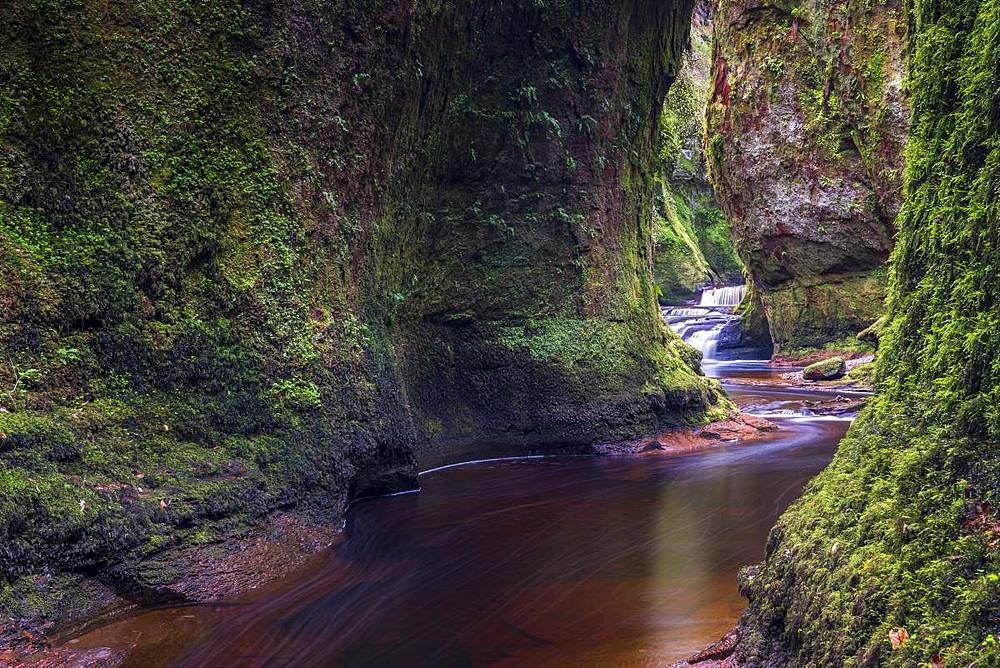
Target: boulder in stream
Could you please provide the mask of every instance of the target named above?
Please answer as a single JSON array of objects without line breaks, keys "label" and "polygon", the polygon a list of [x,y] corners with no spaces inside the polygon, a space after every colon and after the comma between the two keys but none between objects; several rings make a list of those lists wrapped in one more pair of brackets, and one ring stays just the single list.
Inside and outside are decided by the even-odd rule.
[{"label": "boulder in stream", "polygon": [[803,370],[802,375],[803,379],[810,381],[835,380],[843,377],[846,373],[847,369],[845,360],[841,357],[835,356],[808,366]]}]

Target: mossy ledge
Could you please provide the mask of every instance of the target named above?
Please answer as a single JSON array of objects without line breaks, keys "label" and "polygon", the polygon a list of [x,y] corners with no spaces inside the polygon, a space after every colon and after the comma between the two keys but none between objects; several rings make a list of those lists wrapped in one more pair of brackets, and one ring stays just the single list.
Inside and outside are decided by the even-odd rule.
[{"label": "mossy ledge", "polygon": [[688,35],[691,3],[650,0],[381,2],[207,2],[103,3],[80,0],[16,0],[7,4],[0,32],[0,396],[0,603],[4,644],[40,640],[123,595],[137,601],[190,594],[178,585],[184,553],[212,549],[223,558],[232,538],[252,539],[278,510],[336,527],[351,497],[415,484],[416,463],[452,459],[493,446],[524,452],[547,448],[578,448],[705,421],[722,392],[696,372],[697,361],[659,318],[651,275],[652,199],[662,103]]},{"label": "mossy ledge", "polygon": [[998,187],[1000,178],[1000,3],[996,0],[914,0],[907,5],[911,97],[914,121],[906,153],[906,175],[898,241],[892,256],[887,321],[880,331],[875,400],[854,424],[831,464],[782,518],[769,536],[766,561],[741,576],[750,606],[741,624],[740,666],[996,666],[1000,662],[1000,524],[995,510],[1000,502],[1000,312],[1000,277],[995,264],[1000,254]]}]

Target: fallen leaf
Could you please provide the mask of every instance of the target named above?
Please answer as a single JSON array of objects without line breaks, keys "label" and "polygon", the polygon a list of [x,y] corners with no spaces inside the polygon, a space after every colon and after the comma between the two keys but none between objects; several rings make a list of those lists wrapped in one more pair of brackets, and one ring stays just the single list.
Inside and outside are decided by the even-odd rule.
[{"label": "fallen leaf", "polygon": [[831,550],[831,555],[834,556],[839,552],[839,543],[836,542],[832,545]]},{"label": "fallen leaf", "polygon": [[897,649],[910,638],[906,629],[902,627],[899,628],[889,631],[889,638],[893,650]]},{"label": "fallen leaf", "polygon": [[934,653],[931,658],[932,668],[942,668],[942,659],[940,653]]},{"label": "fallen leaf", "polygon": [[85,509],[86,505],[86,504],[85,500],[81,499],[80,498],[79,503],[80,512],[83,513]]}]

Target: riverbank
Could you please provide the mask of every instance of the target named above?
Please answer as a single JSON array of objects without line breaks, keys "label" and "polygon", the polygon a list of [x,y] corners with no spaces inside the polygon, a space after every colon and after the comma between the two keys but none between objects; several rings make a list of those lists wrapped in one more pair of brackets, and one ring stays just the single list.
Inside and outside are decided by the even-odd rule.
[{"label": "riverbank", "polygon": [[[215,604],[145,611],[94,630],[58,648],[63,659],[104,662],[81,665],[223,666],[249,655],[277,660],[342,664],[415,665],[461,659],[473,665],[505,659],[514,666],[564,660],[583,665],[666,665],[690,656],[734,626],[744,604],[736,585],[736,568],[760,560],[769,526],[805,483],[826,464],[849,421],[798,412],[816,393],[797,389],[763,399],[762,388],[735,384],[741,377],[780,374],[780,370],[758,362],[753,369],[707,364],[708,374],[720,377],[745,415],[734,419],[738,433],[749,427],[759,438],[732,443],[724,423],[702,428],[700,434],[673,435],[630,457],[555,457],[481,462],[438,469],[420,476],[421,493],[374,499],[353,505],[343,538],[303,572]],[[47,652],[22,665],[35,665],[61,655]],[[686,449],[691,437],[714,447]],[[780,426],[777,431],[757,429],[766,423]]]},{"label": "riverbank", "polygon": [[638,439],[612,444],[600,444],[595,447],[595,453],[603,455],[631,455],[656,452],[673,454],[700,450],[718,445],[722,443],[753,442],[778,429],[777,425],[765,419],[740,411],[734,411],[728,419],[716,421],[700,427],[668,431]]},{"label": "riverbank", "polygon": [[[76,639],[97,629],[160,609],[232,601],[253,595],[256,590],[295,581],[316,557],[344,539],[343,524],[303,513],[282,512],[275,515],[258,530],[224,540],[166,550],[150,568],[171,570],[170,582],[153,592],[136,592],[132,597],[119,594],[97,580],[82,577],[75,587],[81,591],[98,592],[72,613],[63,608],[60,614],[75,621],[57,629],[45,618],[36,621],[38,631],[23,630],[18,639],[0,651],[0,665],[22,666],[77,665],[110,667],[120,665],[129,655],[118,647],[75,648]],[[774,422],[733,409],[728,418],[697,427],[678,429],[626,442],[593,445],[589,454],[601,456],[650,454],[675,455],[765,439],[779,428]],[[545,458],[539,455],[512,459],[526,461]],[[478,464],[458,462],[443,468]],[[368,497],[363,500],[377,500],[381,497]]]}]

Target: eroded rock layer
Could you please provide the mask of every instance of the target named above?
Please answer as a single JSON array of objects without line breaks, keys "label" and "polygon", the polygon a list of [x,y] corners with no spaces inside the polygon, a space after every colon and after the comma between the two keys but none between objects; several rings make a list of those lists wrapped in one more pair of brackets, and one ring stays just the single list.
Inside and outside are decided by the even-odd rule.
[{"label": "eroded rock layer", "polygon": [[910,72],[913,124],[906,151],[906,182],[898,242],[892,255],[887,320],[880,337],[876,399],[864,410],[840,446],[834,460],[772,529],[764,565],[744,572],[741,583],[750,600],[737,655],[744,666],[990,666],[1000,664],[1000,524],[996,509],[1000,503],[1000,365],[1000,276],[995,267],[1000,254],[1000,104],[1000,3],[995,0],[918,0],[908,5]]}]

